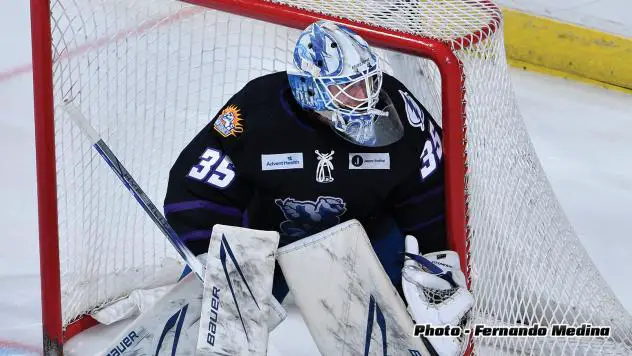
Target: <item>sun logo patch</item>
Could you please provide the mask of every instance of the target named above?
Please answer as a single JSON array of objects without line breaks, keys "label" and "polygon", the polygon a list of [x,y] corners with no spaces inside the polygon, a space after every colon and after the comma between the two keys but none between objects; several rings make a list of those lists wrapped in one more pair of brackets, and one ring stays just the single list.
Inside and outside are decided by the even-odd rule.
[{"label": "sun logo patch", "polygon": [[215,121],[214,125],[214,129],[224,137],[235,136],[235,137],[243,132],[243,126],[241,122],[243,120],[241,117],[240,111],[238,107],[234,105],[230,105],[224,109]]}]

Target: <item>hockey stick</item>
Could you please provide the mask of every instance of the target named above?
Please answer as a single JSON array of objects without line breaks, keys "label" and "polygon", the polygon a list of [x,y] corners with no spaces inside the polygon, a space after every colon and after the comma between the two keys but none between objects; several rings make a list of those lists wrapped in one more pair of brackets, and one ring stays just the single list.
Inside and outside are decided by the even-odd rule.
[{"label": "hockey stick", "polygon": [[145,193],[126,169],[77,107],[69,103],[65,103],[62,108],[68,115],[80,128],[89,139],[91,144],[104,159],[150,217],[155,223],[190,268],[203,283],[205,268],[202,264],[188,248],[184,244],[162,214]]},{"label": "hockey stick", "polygon": [[[186,246],[180,239],[163,215],[144,192],[109,147],[76,106],[67,102],[61,107],[75,123],[79,126],[82,131],[89,139],[92,145],[108,164],[134,197],[156,224],[192,271],[204,285],[205,267]],[[273,297],[271,297],[269,306],[272,312],[268,321],[271,330],[275,328],[280,322],[284,320],[287,314],[282,305]]]}]

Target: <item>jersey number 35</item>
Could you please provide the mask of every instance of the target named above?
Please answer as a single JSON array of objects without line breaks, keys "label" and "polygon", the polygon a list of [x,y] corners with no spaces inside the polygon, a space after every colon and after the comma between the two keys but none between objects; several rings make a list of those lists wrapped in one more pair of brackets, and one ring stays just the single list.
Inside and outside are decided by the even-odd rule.
[{"label": "jersey number 35", "polygon": [[422,180],[425,180],[436,168],[441,160],[442,156],[442,152],[441,139],[440,135],[436,131],[434,125],[430,122],[430,130],[431,138],[426,141],[421,155],[421,165],[420,172]]},{"label": "jersey number 35", "polygon": [[203,181],[208,184],[223,190],[228,187],[235,177],[234,166],[232,162],[228,156],[223,154],[219,151],[208,147],[201,156],[199,163],[193,166],[187,175],[187,177],[192,178],[199,181]]}]

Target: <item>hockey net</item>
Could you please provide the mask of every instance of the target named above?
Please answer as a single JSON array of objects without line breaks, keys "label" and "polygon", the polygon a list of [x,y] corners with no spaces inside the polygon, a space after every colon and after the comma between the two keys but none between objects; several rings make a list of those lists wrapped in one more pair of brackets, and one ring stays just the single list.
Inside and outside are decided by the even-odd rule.
[{"label": "hockey net", "polygon": [[180,151],[228,99],[248,81],[266,73],[285,70],[291,62],[290,56],[298,31],[316,18],[329,18],[348,24],[378,48],[387,71],[403,81],[443,126],[447,174],[448,223],[451,245],[460,252],[476,302],[470,322],[494,325],[540,325],[589,323],[613,327],[612,337],[554,338],[477,338],[469,348],[478,354],[597,355],[632,354],[632,321],[586,254],[559,206],[541,168],[516,105],[509,78],[504,49],[502,16],[497,6],[489,0],[193,0],[189,3],[167,0],[32,0],[38,177],[45,347],[53,351],[63,339],[62,330],[68,331],[91,312],[135,290],[174,282],[183,264],[145,213],[65,114],[64,105],[73,105],[82,111],[149,196],[159,207],[164,197],[169,169]]}]

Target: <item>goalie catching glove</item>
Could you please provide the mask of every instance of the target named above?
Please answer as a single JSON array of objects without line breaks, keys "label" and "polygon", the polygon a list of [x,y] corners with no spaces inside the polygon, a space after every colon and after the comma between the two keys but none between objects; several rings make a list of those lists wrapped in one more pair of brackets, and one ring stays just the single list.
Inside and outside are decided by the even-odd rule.
[{"label": "goalie catching glove", "polygon": [[[406,236],[405,244],[406,254],[406,260],[402,272],[402,288],[412,317],[417,324],[429,324],[440,327],[445,325],[462,326],[467,315],[473,305],[473,297],[467,288],[464,274],[461,270],[458,253],[451,251],[444,251],[420,255],[417,239],[412,236]],[[442,356],[452,356],[461,354],[461,340],[457,337],[443,336],[439,337],[427,337],[435,350]]]}]

